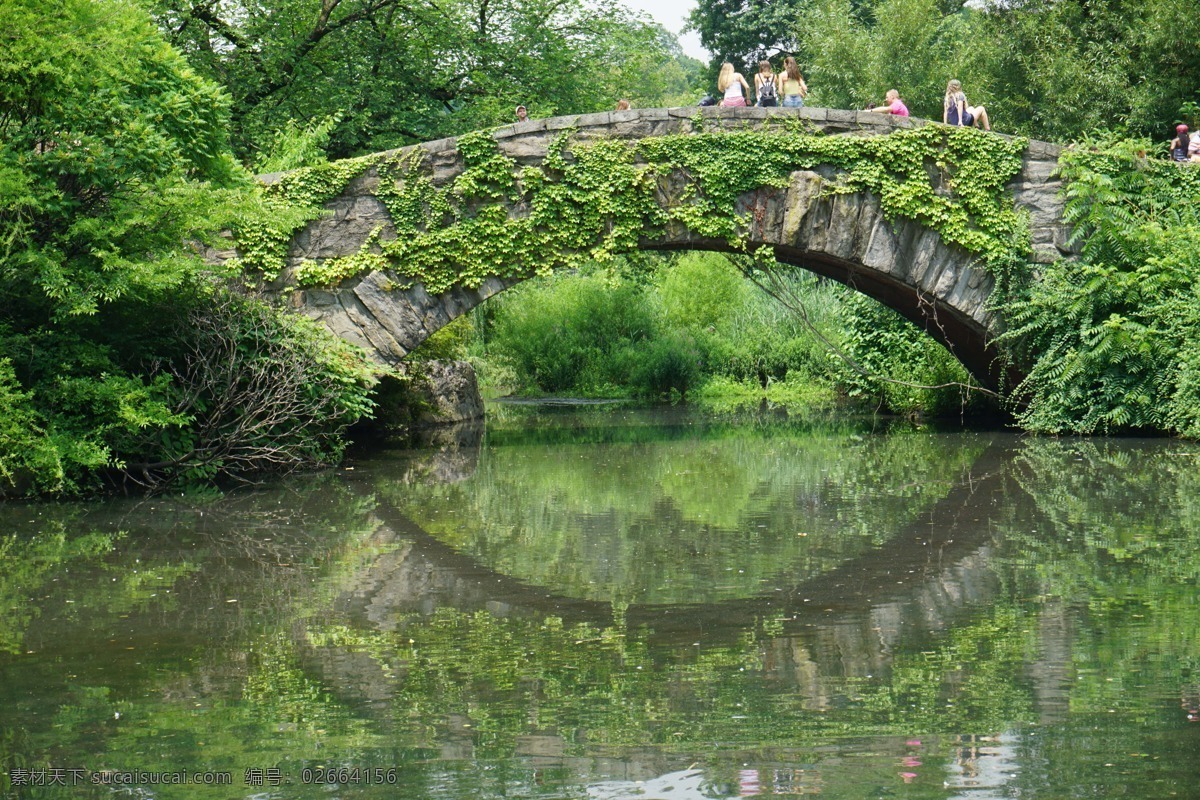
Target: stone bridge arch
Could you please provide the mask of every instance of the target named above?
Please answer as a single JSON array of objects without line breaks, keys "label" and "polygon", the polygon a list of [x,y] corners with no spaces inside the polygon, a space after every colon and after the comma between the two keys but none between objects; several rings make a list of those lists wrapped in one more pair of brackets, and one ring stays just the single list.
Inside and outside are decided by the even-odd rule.
[{"label": "stone bridge arch", "polygon": [[[839,194],[827,192],[838,173],[830,166],[792,171],[785,186],[765,186],[738,196],[736,210],[745,227],[740,241],[701,236],[677,221],[637,241],[639,249],[737,251],[769,248],[777,260],[847,284],[897,311],[946,346],[980,382],[995,388],[1001,378],[992,342],[999,323],[987,305],[995,282],[974,254],[917,221],[903,218],[886,220],[879,198],[866,192]],[[375,162],[324,205],[328,213],[309,224],[290,241],[284,268],[270,288],[302,313],[319,320],[338,335],[367,349],[383,364],[396,364],[437,330],[494,295],[531,276],[528,268],[516,275],[488,275],[471,287],[457,285],[434,294],[419,282],[409,283],[386,266],[365,258],[366,267],[331,286],[301,286],[297,278],[300,267],[377,251],[372,243],[397,237],[384,195],[392,177]],[[928,125],[926,121],[874,113],[814,108],[788,109],[677,108],[636,110],[537,120],[501,127],[491,133],[500,153],[520,168],[542,166],[557,139],[567,134],[571,147],[612,140],[631,142],[670,135],[749,130],[778,130],[782,124],[833,137],[883,136]],[[1019,170],[1005,188],[1014,206],[1028,213],[1034,261],[1049,262],[1069,253],[1056,171],[1060,147],[1035,140],[1024,149]],[[406,160],[421,170],[432,187],[447,187],[467,169],[457,139],[442,139],[374,157]],[[947,195],[954,191],[944,176],[930,175],[936,193]],[[525,213],[517,204],[506,210],[511,216]],[[659,203],[670,204],[660,186]],[[261,178],[269,184],[281,178],[277,175]]]}]

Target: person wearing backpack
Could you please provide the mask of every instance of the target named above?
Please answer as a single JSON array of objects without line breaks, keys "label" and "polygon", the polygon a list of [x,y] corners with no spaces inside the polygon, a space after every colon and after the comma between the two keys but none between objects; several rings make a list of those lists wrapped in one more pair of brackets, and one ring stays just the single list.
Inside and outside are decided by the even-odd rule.
[{"label": "person wearing backpack", "polygon": [[755,76],[755,89],[758,107],[778,107],[778,81],[768,60],[762,60],[759,64],[759,71]]}]

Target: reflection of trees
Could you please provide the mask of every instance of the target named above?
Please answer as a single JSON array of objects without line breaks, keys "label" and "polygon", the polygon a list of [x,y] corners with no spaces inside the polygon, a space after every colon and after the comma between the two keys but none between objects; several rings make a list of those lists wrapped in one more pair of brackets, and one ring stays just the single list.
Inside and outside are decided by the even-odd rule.
[{"label": "reflection of trees", "polygon": [[0,610],[0,652],[19,653],[21,649],[27,629],[40,611],[29,599],[44,594],[46,584],[68,564],[77,561],[86,561],[110,551],[114,544],[114,536],[96,533],[79,536],[68,536],[64,522],[52,521],[32,536],[24,537],[13,534],[0,536]]},{"label": "reflection of trees", "polygon": [[[317,475],[284,484],[276,489],[199,500],[162,497],[139,501],[109,500],[84,506],[41,506],[35,515],[11,505],[0,512],[18,534],[1,538],[7,559],[0,560],[0,599],[13,601],[0,629],[24,638],[25,657],[0,655],[0,767],[58,764],[143,770],[232,769],[240,782],[243,768],[303,757],[318,758],[329,738],[357,747],[366,741],[365,725],[305,674],[292,636],[294,621],[329,605],[317,576],[340,586],[339,569],[352,573],[381,555],[373,540],[372,498]],[[159,797],[205,796],[184,788],[162,789]],[[36,518],[38,531],[27,534],[28,516]],[[80,786],[60,796],[88,796]]]},{"label": "reflection of trees", "polygon": [[[700,634],[663,636],[664,617],[639,616],[647,607],[590,601],[608,617],[534,604],[522,611],[514,603],[534,590],[516,580],[502,587],[512,604],[470,587],[497,581],[470,551],[440,561],[395,526],[389,507],[415,506],[402,482],[374,479],[370,490],[319,477],[305,488],[231,496],[213,504],[162,499],[69,519],[69,527],[106,536],[125,529],[112,550],[64,535],[84,549],[70,563],[70,586],[55,571],[1,571],[8,596],[37,595],[24,609],[43,609],[25,634],[28,648],[52,654],[38,669],[0,653],[0,767],[33,761],[153,769],[230,769],[281,765],[295,775],[306,763],[400,767],[402,786],[360,796],[477,797],[582,795],[585,782],[641,780],[702,763],[707,779],[735,794],[739,771],[746,762],[760,766],[763,785],[817,785],[829,796],[862,796],[864,787],[894,785],[905,740],[924,736],[925,769],[937,783],[903,788],[914,796],[945,797],[940,771],[953,762],[957,734],[989,735],[1037,721],[1036,736],[1015,736],[1014,752],[1021,769],[1008,788],[1023,796],[1185,796],[1200,726],[1186,726],[1179,694],[1195,683],[1200,625],[1196,473],[1186,445],[1031,440],[1015,456],[948,454],[909,441],[872,453],[886,462],[854,465],[862,441],[805,450],[799,440],[761,449],[749,436],[702,449],[699,459],[724,460],[755,478],[741,487],[781,510],[790,525],[799,486],[811,479],[820,502],[808,505],[810,538],[844,520],[852,538],[889,555],[882,560],[854,556],[818,574],[794,577],[807,593],[767,606],[767,594],[717,602],[705,618],[695,606],[674,609]],[[687,501],[687,454],[665,453],[639,472],[611,453],[612,466],[629,474],[606,479],[590,465],[570,475],[558,509],[539,503],[545,523],[612,508],[622,537],[669,504],[671,523],[725,537],[729,518],[750,534],[757,523],[751,505],[727,519],[727,509]],[[479,468],[486,480],[446,489],[417,488],[435,501],[498,514],[502,491],[546,492],[555,478],[548,454],[485,455]],[[376,599],[392,567],[409,567],[406,603],[376,606],[374,618],[361,609]],[[873,756],[840,761],[830,744],[868,736]],[[869,497],[899,510],[906,523],[869,531],[877,518]],[[631,486],[660,477],[667,479],[656,500],[633,498]],[[291,786],[287,797],[328,797],[323,788]],[[899,499],[888,483],[931,481]],[[56,611],[67,596],[80,606],[73,618]],[[838,495],[829,474],[856,488]],[[532,476],[533,489],[514,489],[519,475]],[[479,488],[488,503],[472,504],[467,489]],[[164,790],[159,797],[211,796]]]},{"label": "reflection of trees", "polygon": [[947,492],[987,444],[983,437],[968,437],[952,448],[925,436],[836,436],[812,430],[776,430],[773,438],[735,428],[715,428],[679,441],[655,441],[661,430],[620,428],[603,441],[566,441],[532,448],[510,433],[503,446],[485,448],[475,476],[454,485],[440,483],[382,484],[379,491],[427,530],[499,572],[558,593],[628,603],[704,601],[755,594],[785,571],[794,580],[815,576],[883,542]]},{"label": "reflection of trees", "polygon": [[[1200,675],[1200,545],[1200,476],[1194,444],[1041,439],[1028,442],[1013,465],[1013,474],[1033,502],[1035,514],[1026,514],[1003,528],[1009,554],[1004,570],[1014,576],[1017,590],[1046,598],[1043,614],[1057,612],[1062,620],[1054,623],[1070,638],[1064,655],[1071,663],[1060,679],[1071,682],[1070,701],[1072,710],[1146,709],[1162,692],[1161,680],[1179,682],[1179,675]],[[1110,678],[1114,675],[1140,676],[1131,683]]]}]

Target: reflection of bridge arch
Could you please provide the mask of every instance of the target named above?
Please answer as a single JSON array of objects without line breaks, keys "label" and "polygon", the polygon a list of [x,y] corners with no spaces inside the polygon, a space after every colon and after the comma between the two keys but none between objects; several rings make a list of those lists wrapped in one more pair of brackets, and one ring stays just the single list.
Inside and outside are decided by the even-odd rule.
[{"label": "reflection of bridge arch", "polygon": [[[751,629],[762,620],[781,620],[785,632],[848,624],[868,618],[884,623],[893,634],[936,633],[958,616],[986,601],[997,588],[986,558],[990,543],[987,510],[1004,487],[1003,468],[1008,451],[995,444],[984,452],[948,494],[881,547],[808,581],[749,598],[705,604],[660,605],[634,604],[624,610],[625,625],[631,629],[648,628],[651,640],[666,643],[712,639],[706,631],[730,632]],[[440,541],[394,508],[380,503],[375,512],[384,524],[379,536],[410,544],[377,559],[338,599],[339,609],[370,627],[390,628],[398,616],[414,613],[429,614],[441,606],[487,610],[503,615],[558,616],[568,623],[615,624],[611,603],[558,595],[498,573]],[[917,616],[905,616],[903,609],[921,609]]]},{"label": "reflection of bridge arch", "polygon": [[[864,194],[829,195],[826,191],[832,170],[792,172],[787,188],[763,188],[740,197],[737,213],[747,220],[747,248],[770,247],[778,260],[841,281],[895,309],[947,346],[979,379],[994,385],[998,379],[989,340],[994,320],[987,303],[994,282],[969,252],[943,242],[937,233],[913,221],[885,221],[877,198]],[[325,322],[334,332],[373,351],[382,362],[396,363],[442,326],[521,279],[488,278],[476,289],[455,288],[433,297],[419,284],[405,291],[394,288],[403,281],[381,269],[342,282],[335,289],[292,291],[291,303]],[[870,113],[806,108],[796,109],[651,109],[539,120],[500,128],[493,135],[502,153],[522,166],[541,165],[555,137],[572,129],[572,143],[614,138],[628,141],[695,132],[698,114],[708,128],[765,129],[774,118],[799,117],[814,132],[829,135],[884,135],[925,122]],[[389,215],[378,195],[381,179],[378,169],[372,167],[326,206],[332,214],[309,225],[292,243],[288,267],[276,288],[295,289],[294,268],[305,260],[320,261],[353,255],[379,230],[383,239],[397,236]],[[1051,261],[1066,244],[1055,172],[1058,147],[1035,141],[1027,150],[1021,172],[1009,186],[1015,205],[1029,211],[1036,257]],[[435,186],[446,186],[465,169],[454,138],[411,147]],[[643,239],[641,246],[648,249],[730,250],[729,242],[701,238],[675,224],[660,239]],[[687,177],[674,173],[660,179],[658,197],[661,205],[674,204]],[[932,177],[937,191],[952,191],[948,178]],[[517,264],[513,274],[531,275],[537,264]],[[521,215],[521,209],[510,202],[509,216]]]}]

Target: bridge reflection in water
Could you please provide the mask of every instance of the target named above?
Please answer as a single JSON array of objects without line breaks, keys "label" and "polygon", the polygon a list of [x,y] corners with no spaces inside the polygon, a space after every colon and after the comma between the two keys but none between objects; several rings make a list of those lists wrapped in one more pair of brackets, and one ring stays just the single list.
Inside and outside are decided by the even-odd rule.
[{"label": "bridge reflection in water", "polygon": [[0,508],[0,598],[0,762],[168,771],[184,764],[234,773],[275,767],[294,778],[324,765],[393,768],[399,786],[290,786],[288,798],[601,798],[824,794],[833,797],[1188,797],[1200,782],[1200,679],[1200,506],[1195,444],[1177,441],[1020,439],[1003,434],[875,432],[856,423],[812,424],[792,419],[723,421],[623,411],[546,416],[454,436],[435,450],[376,454],[336,471],[219,498],[112,499],[89,504]]},{"label": "bridge reflection in water", "polygon": [[[1001,435],[949,481],[950,488],[880,544],[816,575],[792,578],[787,564],[780,564],[770,589],[747,596],[704,603],[618,603],[557,592],[503,573],[429,532],[393,503],[380,501],[374,511],[379,523],[371,543],[387,551],[343,583],[334,605],[337,613],[356,629],[393,635],[400,642],[446,611],[537,623],[547,618],[561,619],[564,629],[620,630],[654,653],[689,653],[688,659],[734,648],[755,630],[756,678],[766,692],[799,699],[790,711],[823,715],[856,705],[855,687],[862,682],[888,681],[896,653],[938,649],[953,630],[987,618],[1003,589],[995,562],[995,512],[1016,489],[1009,473],[1016,442]],[[821,793],[825,781],[813,755],[836,753],[836,744],[801,751],[785,747],[728,743],[721,747],[722,759],[748,764],[736,783],[716,786],[714,775],[684,768],[697,751],[641,746],[589,745],[589,730],[531,727],[513,740],[513,753],[535,770],[561,768],[589,782],[588,797],[617,798],[671,787],[673,797]],[[305,663],[344,699],[390,719],[407,699],[405,686],[414,674],[353,647],[308,647]],[[1050,723],[1065,715],[1072,631],[1061,606],[1050,606],[1036,623],[1037,655],[1025,665],[1041,722]],[[965,734],[945,783],[979,797],[998,796],[1014,759],[1014,739],[998,730],[975,730]],[[481,461],[478,445],[469,434],[409,465],[410,482],[468,482]],[[454,711],[435,723],[442,759],[479,759],[477,726],[469,714]],[[922,764],[910,738],[884,732],[881,741],[906,776],[905,764]],[[465,526],[471,510],[459,507]]]}]

